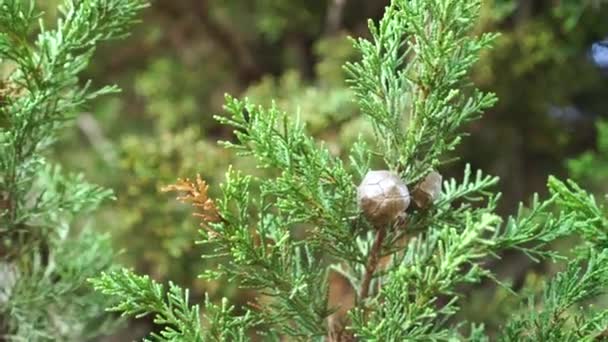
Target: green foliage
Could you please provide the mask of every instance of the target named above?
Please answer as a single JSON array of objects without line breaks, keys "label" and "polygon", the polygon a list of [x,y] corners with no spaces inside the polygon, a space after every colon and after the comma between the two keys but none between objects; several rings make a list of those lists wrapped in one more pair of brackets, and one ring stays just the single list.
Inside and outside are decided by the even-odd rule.
[{"label": "green foliage", "polygon": [[[393,0],[379,24],[370,21],[371,40],[357,39],[354,46],[362,56],[361,62],[347,63],[351,88],[362,112],[375,131],[375,144],[362,136],[347,153],[337,153],[312,137],[300,117],[286,113],[275,103],[264,106],[226,96],[225,115],[216,117],[220,123],[234,129],[234,139],[222,143],[264,171],[252,174],[229,168],[214,205],[218,220],[202,217],[203,258],[216,260],[218,264],[201,272],[204,279],[227,281],[256,292],[255,302],[242,314],[223,303],[218,307],[207,302],[200,325],[197,306],[188,306],[188,293],[171,284],[166,295],[162,286],[128,271],[109,273],[92,280],[98,290],[116,298],[119,303],[111,309],[129,315],[156,314],[156,322],[166,328],[153,338],[163,341],[218,340],[218,333],[205,334],[204,330],[225,333],[224,339],[246,340],[250,329],[267,340],[345,340],[351,337],[380,341],[407,341],[488,340],[482,328],[474,324],[465,338],[468,323],[456,321],[462,300],[462,286],[476,284],[487,278],[502,281],[487,265],[488,258],[498,259],[505,250],[518,250],[536,260],[543,258],[558,259],[558,253],[547,248],[550,241],[582,231],[592,244],[603,226],[588,224],[599,210],[573,183],[574,192],[551,178],[552,195],[544,201],[535,196],[528,207],[521,205],[516,214],[504,220],[496,213],[499,197],[493,188],[498,179],[466,168],[462,182],[451,179],[444,183],[439,197],[429,209],[412,206],[399,219],[386,226],[373,226],[357,206],[356,184],[376,164],[396,172],[412,190],[431,170],[441,168],[462,138],[462,126],[474,120],[497,101],[495,96],[472,88],[468,74],[481,53],[497,37],[492,34],[474,35],[481,8],[481,1],[437,0]],[[606,312],[600,311],[592,317],[562,315],[565,309],[598,295],[607,277],[603,262],[608,253],[583,255],[547,287],[543,310],[509,322],[502,336],[506,341],[533,335],[546,338],[544,327],[528,332],[548,318],[558,318],[553,333],[584,337],[596,334]],[[341,273],[353,294],[354,307],[336,307],[330,304],[331,272]],[[284,84],[300,84],[286,76],[268,92],[279,92]],[[577,333],[566,331],[570,321],[583,322]],[[587,272],[580,272],[580,262],[588,261]],[[346,317],[337,317],[341,310],[350,312]]]},{"label": "green foliage", "polygon": [[[99,221],[112,223],[97,227],[111,233],[116,245],[126,250],[121,256],[123,262],[135,266],[139,272],[151,273],[155,279],[173,279],[176,283],[191,285],[194,295],[201,295],[201,282],[192,282],[192,274],[206,265],[199,257],[200,253],[191,243],[198,235],[185,208],[169,201],[158,190],[173,181],[176,175],[184,177],[201,172],[210,183],[219,183],[226,168],[232,162],[247,169],[247,161],[238,162],[212,141],[226,133],[205,115],[221,105],[225,89],[237,89],[246,85],[236,85],[235,66],[226,57],[206,31],[198,23],[193,33],[203,36],[179,46],[165,46],[183,26],[179,24],[177,32],[158,28],[153,24],[147,30],[128,42],[127,55],[133,45],[142,54],[136,56],[138,67],[108,78],[121,81],[127,95],[119,102],[102,103],[96,111],[99,128],[110,143],[107,148],[116,159],[108,158],[103,152],[98,155],[80,147],[90,142],[100,151],[94,139],[83,143],[78,136],[72,136],[72,143],[58,148],[58,157],[79,167],[86,167],[88,174],[95,174],[98,181],[116,190],[118,201],[99,216]],[[237,31],[237,25],[274,19],[276,13],[282,14],[285,9],[302,7],[260,0],[260,7],[250,17],[247,3],[231,2],[216,2],[210,5],[210,21],[223,20],[233,23],[229,29]],[[156,3],[147,13],[151,24],[167,15],[162,6],[167,5]],[[104,65],[107,60],[112,60],[119,47],[110,55],[96,62]],[[234,20],[229,17],[241,13],[248,13],[240,20]],[[188,10],[188,18],[176,19],[188,25],[192,11]],[[248,35],[251,29],[243,27],[240,34]],[[197,8],[200,1],[184,2]],[[107,77],[108,65],[98,77]],[[129,103],[129,95],[137,100]]]},{"label": "green foliage", "polygon": [[6,315],[9,331],[2,336],[8,340],[53,341],[59,339],[70,341],[77,341],[93,338],[99,335],[106,334],[117,325],[113,318],[103,312],[107,302],[103,297],[93,292],[85,285],[88,278],[99,275],[102,271],[110,269],[112,262],[112,246],[109,238],[87,230],[79,234],[61,241],[60,246],[53,246],[53,254],[48,261],[37,251],[18,256],[18,262],[3,262],[0,271],[2,275],[2,296],[2,315]]},{"label": "green foliage", "polygon": [[126,270],[106,274],[92,282],[95,287],[105,293],[114,297],[119,302],[110,310],[121,312],[125,315],[134,315],[140,317],[150,314],[155,314],[154,322],[165,327],[161,332],[152,334],[151,341],[244,341],[245,331],[252,322],[248,314],[238,318],[232,318],[233,308],[224,301],[219,306],[211,303],[209,299],[205,299],[203,328],[201,324],[201,318],[199,314],[199,305],[189,305],[188,292],[171,283],[167,292],[163,286],[153,281],[148,276],[138,276]]},{"label": "green foliage", "polygon": [[485,94],[475,90],[470,95],[465,92],[464,78],[471,67],[477,60],[479,51],[489,46],[495,36],[489,33],[476,38],[466,35],[476,23],[479,4],[474,1],[466,5],[421,1],[413,3],[393,2],[378,25],[370,22],[371,41],[360,39],[356,42],[356,47],[363,55],[361,63],[347,64],[347,69],[351,75],[353,88],[363,113],[371,118],[387,164],[392,168],[404,169],[406,178],[413,180],[441,163],[440,157],[459,144],[461,133],[456,133],[460,126],[478,117],[486,109],[492,106],[497,99],[491,94]]},{"label": "green foliage", "polygon": [[[195,298],[207,289],[213,298],[220,293],[233,297],[233,287],[192,281],[191,275],[207,265],[199,257],[200,251],[191,243],[198,235],[186,208],[160,194],[158,189],[176,179],[201,173],[210,184],[219,183],[227,166],[258,174],[249,159],[234,158],[214,144],[217,139],[226,139],[231,132],[208,118],[221,109],[224,91],[270,108],[273,98],[278,108],[306,123],[308,133],[323,140],[331,153],[345,158],[361,132],[365,141],[373,134],[371,123],[360,112],[352,98],[352,91],[345,86],[341,64],[353,60],[353,48],[346,35],[365,36],[365,18],[378,18],[389,1],[346,0],[336,36],[328,35],[328,23],[323,21],[334,1],[212,1],[184,0],[180,1],[156,1],[144,14],[145,21],[128,41],[104,44],[86,75],[101,82],[118,82],[125,94],[119,98],[103,98],[93,106],[100,131],[106,143],[100,144],[85,131],[74,130],[54,148],[54,157],[70,168],[84,171],[91,180],[115,190],[118,201],[94,216],[95,227],[111,233],[116,247],[122,250],[121,259],[139,272],[148,273],[158,280],[170,279],[191,289]],[[480,88],[496,92],[501,100],[484,119],[465,128],[471,135],[458,150],[443,157],[450,160],[457,156],[481,169],[501,177],[497,190],[503,191],[499,211],[503,216],[534,191],[542,191],[547,173],[559,169],[567,147],[583,142],[589,129],[575,127],[577,134],[569,135],[546,114],[549,105],[590,105],[598,114],[604,107],[605,82],[582,56],[589,43],[603,35],[607,7],[591,6],[595,1],[568,1],[535,3],[531,12],[526,12],[529,2],[497,0],[483,2],[481,17],[474,32],[501,30],[493,50],[487,50],[474,68],[473,77]],[[442,174],[452,176],[460,174],[465,162],[442,165]],[[54,17],[56,0],[40,0],[38,5],[46,11],[45,20]],[[582,13],[572,30],[563,30],[562,26],[573,12]],[[242,71],[248,60],[257,71],[254,76]],[[558,15],[554,9],[567,5],[574,10]],[[370,164],[375,168],[382,167],[383,162],[375,157]],[[509,263],[501,263],[499,268],[508,268]],[[210,191],[217,196],[217,186]]]},{"label": "green foliage", "polygon": [[236,149],[239,155],[252,155],[256,160],[259,167],[270,168],[283,171],[279,177],[270,179],[260,185],[262,196],[276,200],[276,208],[280,210],[286,225],[308,223],[323,228],[318,236],[321,245],[334,246],[336,254],[342,257],[352,256],[356,249],[354,241],[346,239],[350,234],[350,222],[344,219],[356,214],[353,201],[354,193],[353,181],[341,161],[333,156],[326,148],[317,146],[312,138],[306,134],[302,125],[297,122],[291,122],[286,115],[275,108],[268,110],[228,97],[226,109],[233,116],[229,119],[219,117],[220,122],[231,125],[237,129],[236,133],[238,144],[226,142],[227,146]]},{"label": "green foliage", "polygon": [[589,194],[578,186],[575,182],[571,181],[564,183],[553,177],[549,179],[549,187],[551,192],[555,194],[560,205],[565,211],[575,215],[577,224],[577,229],[584,241],[590,243],[598,249],[603,249],[608,247],[608,219],[605,215],[605,209],[601,205],[597,203],[594,196]]},{"label": "green foliage", "polygon": [[124,37],[139,11],[147,5],[144,1],[107,0],[65,1],[60,10],[61,17],[54,29],[34,26],[41,15],[35,8],[33,1],[3,0],[0,4],[0,232],[2,236],[0,251],[1,274],[0,328],[2,339],[35,341],[80,340],[107,332],[106,316],[102,309],[101,297],[84,284],[84,280],[110,267],[112,252],[107,238],[87,231],[75,235],[76,222],[74,218],[96,208],[102,201],[112,198],[112,192],[85,182],[81,175],[67,174],[45,158],[45,153],[82,107],[94,98],[117,91],[116,86],[93,90],[90,82],[80,85],[79,75],[88,64],[97,45],[104,41]]},{"label": "green foliage", "polygon": [[[484,268],[481,261],[489,255],[496,255],[499,251],[511,248],[519,249],[532,256],[538,255],[543,256],[551,253],[541,249],[544,243],[570,233],[570,217],[566,216],[555,217],[549,212],[554,199],[542,202],[534,201],[529,209],[521,208],[516,216],[509,218],[503,226],[499,217],[493,213],[496,202],[490,199],[488,207],[463,210],[460,215],[447,220],[437,217],[429,221],[428,232],[410,241],[402,257],[394,260],[393,272],[383,285],[380,295],[383,304],[367,318],[362,310],[355,313],[353,319],[356,330],[367,340],[383,341],[388,339],[445,340],[457,336],[457,330],[436,324],[457,313],[458,309],[457,303],[460,295],[455,290],[460,283],[478,283],[483,277],[493,277],[491,271]],[[446,296],[450,299],[440,306],[436,303],[438,296]],[[456,199],[453,192],[444,190],[444,198]],[[475,187],[474,183],[469,183],[468,187]],[[478,177],[477,183],[484,178]]]},{"label": "green foliage", "polygon": [[608,323],[608,308],[597,309],[587,303],[605,293],[608,286],[608,251],[604,250],[600,252],[590,252],[587,258],[570,262],[566,270],[558,274],[547,284],[542,296],[529,296],[528,305],[523,307],[520,314],[512,319],[506,326],[500,341],[596,341],[601,339]]}]

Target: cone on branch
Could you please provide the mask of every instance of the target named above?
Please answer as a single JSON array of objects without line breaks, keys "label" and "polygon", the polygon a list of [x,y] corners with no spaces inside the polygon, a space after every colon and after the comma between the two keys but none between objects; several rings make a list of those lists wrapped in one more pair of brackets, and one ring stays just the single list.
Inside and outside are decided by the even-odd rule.
[{"label": "cone on branch", "polygon": [[432,171],[416,186],[412,192],[413,201],[417,208],[422,209],[427,209],[439,198],[441,191],[442,182],[442,178],[441,174],[435,171]]},{"label": "cone on branch", "polygon": [[392,171],[382,170],[368,172],[359,186],[357,190],[357,195],[359,207],[366,218],[374,225],[385,225],[395,221],[410,205],[410,196],[408,188],[398,175]]}]

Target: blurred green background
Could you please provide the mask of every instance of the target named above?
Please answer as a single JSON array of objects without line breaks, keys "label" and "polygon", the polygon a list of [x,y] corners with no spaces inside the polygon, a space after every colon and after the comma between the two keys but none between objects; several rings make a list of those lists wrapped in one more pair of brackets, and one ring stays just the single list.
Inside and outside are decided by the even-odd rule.
[{"label": "blurred green background", "polygon": [[[124,90],[119,96],[99,100],[82,113],[54,151],[54,157],[73,171],[83,171],[90,180],[115,190],[118,199],[87,220],[97,229],[112,234],[117,249],[121,249],[120,262],[162,281],[172,280],[191,289],[195,300],[208,290],[212,297],[228,296],[243,304],[249,298],[232,284],[205,284],[196,278],[208,264],[200,258],[200,246],[196,245],[198,225],[188,208],[159,190],[179,178],[201,175],[216,189],[228,165],[252,171],[249,162],[217,147],[217,140],[230,139],[232,132],[214,122],[213,115],[221,113],[224,93],[248,97],[263,105],[274,101],[283,109],[307,122],[309,132],[327,143],[336,155],[348,150],[359,134],[371,134],[370,128],[360,116],[345,81],[342,64],[357,57],[348,38],[367,35],[367,18],[380,19],[388,0],[154,0],[129,39],[102,46],[86,76],[98,85],[116,83]],[[445,177],[460,177],[465,163],[501,177],[502,214],[512,213],[518,202],[529,199],[533,192],[544,193],[547,174],[575,178],[592,191],[603,195],[608,188],[608,123],[601,124],[602,117],[608,117],[608,79],[589,57],[590,45],[608,36],[608,5],[596,0],[492,0],[484,1],[484,10],[477,30],[502,32],[494,49],[484,54],[473,75],[480,88],[496,92],[501,102],[482,119],[466,128],[470,135],[453,155],[461,157],[441,170]],[[508,306],[507,296],[483,283],[466,304],[463,316],[488,324],[489,331],[500,323],[501,312]],[[504,257],[495,267],[517,287],[533,284],[537,276],[551,271],[549,265],[533,264],[515,253]],[[152,325],[145,319],[129,323],[110,340],[124,341],[141,338]],[[49,20],[56,16],[57,0],[38,0]]]}]

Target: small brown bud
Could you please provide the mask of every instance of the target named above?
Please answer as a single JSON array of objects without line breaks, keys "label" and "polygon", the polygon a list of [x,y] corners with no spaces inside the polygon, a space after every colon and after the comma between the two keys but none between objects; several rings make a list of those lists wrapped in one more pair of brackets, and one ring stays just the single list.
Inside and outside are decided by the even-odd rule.
[{"label": "small brown bud", "polygon": [[413,200],[415,204],[418,208],[425,209],[429,208],[439,197],[441,191],[442,181],[442,175],[435,171],[430,172],[422,182],[418,184],[412,193]]},{"label": "small brown bud", "polygon": [[378,171],[371,171],[367,173],[362,182],[358,188],[358,200],[359,206],[366,218],[375,225],[384,225],[395,221],[408,207],[410,203],[410,195],[407,187],[396,173],[384,170]]}]

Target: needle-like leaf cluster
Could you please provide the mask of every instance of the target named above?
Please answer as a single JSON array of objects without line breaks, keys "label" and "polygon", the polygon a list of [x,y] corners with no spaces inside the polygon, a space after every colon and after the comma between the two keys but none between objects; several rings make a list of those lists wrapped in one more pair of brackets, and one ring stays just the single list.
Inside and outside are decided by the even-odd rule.
[{"label": "needle-like leaf cluster", "polygon": [[[475,90],[467,75],[482,50],[490,46],[495,34],[474,35],[481,4],[479,0],[393,0],[378,24],[370,22],[371,39],[358,38],[354,43],[361,55],[360,62],[345,65],[358,104],[377,134],[374,142],[359,141],[343,161],[322,143],[311,138],[302,123],[273,105],[267,108],[226,96],[226,115],[217,119],[234,129],[234,140],[222,143],[265,170],[264,176],[248,175],[230,168],[214,204],[218,219],[203,221],[202,242],[210,247],[204,257],[218,259],[219,267],[202,272],[205,278],[237,282],[244,288],[255,290],[258,295],[242,317],[229,310],[211,310],[202,327],[193,326],[196,308],[189,308],[182,292],[172,286],[167,298],[158,284],[128,272],[112,272],[93,281],[96,287],[120,300],[114,309],[128,314],[157,313],[157,322],[168,327],[159,340],[215,339],[210,331],[225,329],[235,339],[247,339],[246,331],[269,340],[324,340],[417,341],[488,340],[481,325],[453,321],[463,299],[462,285],[472,286],[488,278],[500,281],[489,266],[508,250],[519,250],[534,259],[557,259],[559,255],[549,247],[553,240],[580,232],[592,244],[603,241],[598,235],[605,225],[601,209],[578,188],[550,180],[552,195],[544,201],[536,195],[528,206],[522,204],[516,214],[504,219],[495,212],[500,197],[493,188],[499,179],[465,168],[462,180],[450,179],[442,183],[441,193],[428,208],[411,207],[386,227],[373,226],[357,206],[356,186],[371,168],[380,166],[398,174],[411,190],[433,170],[439,170],[464,135],[462,126],[477,118],[497,101],[494,95]],[[545,317],[564,320],[550,323],[565,330],[571,320],[584,322],[579,331],[585,337],[600,330],[605,312],[589,319],[571,315],[565,309],[600,294],[606,279],[605,253],[582,255],[548,285],[540,311],[533,307],[505,325],[504,340],[535,336],[557,341],[558,335],[545,335]],[[332,306],[332,272],[338,273],[347,281],[352,301]]]},{"label": "needle-like leaf cluster", "polygon": [[88,231],[78,232],[75,218],[96,208],[102,201],[112,198],[112,192],[85,181],[82,175],[67,173],[46,158],[45,153],[83,106],[96,97],[117,91],[116,86],[93,89],[90,82],[80,82],[79,75],[87,66],[97,45],[104,41],[124,36],[135,19],[136,15],[147,3],[139,0],[66,0],[60,10],[60,18],[52,28],[47,28],[33,0],[0,0],[0,339],[26,341],[80,341],[107,332],[110,320],[104,312],[103,298],[88,286],[85,280],[111,267],[112,251],[108,238]]}]

